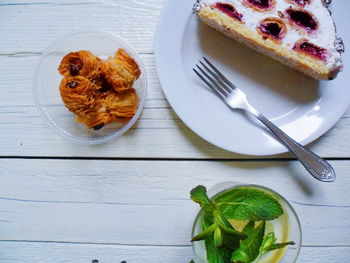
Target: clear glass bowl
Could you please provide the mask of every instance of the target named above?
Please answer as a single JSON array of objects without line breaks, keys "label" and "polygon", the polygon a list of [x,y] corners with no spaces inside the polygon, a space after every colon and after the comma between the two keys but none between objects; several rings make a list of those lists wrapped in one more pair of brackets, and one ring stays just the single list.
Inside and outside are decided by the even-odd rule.
[{"label": "clear glass bowl", "polygon": [[[301,248],[302,240],[302,233],[299,219],[295,211],[286,199],[274,191],[266,187],[257,185],[243,185],[230,182],[226,182],[218,185],[209,190],[208,194],[212,199],[228,190],[241,187],[255,188],[263,191],[275,197],[282,205],[284,213],[280,218],[267,222],[266,231],[269,232],[274,231],[278,242],[295,241],[295,246],[288,246],[283,249],[273,251],[264,255],[253,263],[296,263]],[[192,242],[192,248],[196,259],[196,263],[207,263],[205,246],[204,241]],[[192,230],[192,238],[201,232],[202,232],[202,225],[203,211],[200,210],[195,219]]]},{"label": "clear glass bowl", "polygon": [[[55,132],[64,137],[80,143],[89,144],[100,144],[118,138],[123,134],[134,124],[141,114],[145,103],[147,87],[147,80],[144,66],[136,51],[124,41],[112,33],[92,31],[79,31],[64,35],[50,44],[40,59],[37,65],[34,76],[34,100],[40,114],[45,121]],[[62,59],[65,55],[73,51],[86,50],[103,59],[107,58],[114,55],[118,48],[122,48],[132,56],[140,66],[142,73],[139,79],[133,84],[139,97],[139,105],[138,110],[134,117],[127,123],[116,123],[110,124],[97,131],[88,128],[83,124],[77,122],[75,115],[66,108],[62,101],[59,90],[59,85],[62,77],[57,70]]]}]

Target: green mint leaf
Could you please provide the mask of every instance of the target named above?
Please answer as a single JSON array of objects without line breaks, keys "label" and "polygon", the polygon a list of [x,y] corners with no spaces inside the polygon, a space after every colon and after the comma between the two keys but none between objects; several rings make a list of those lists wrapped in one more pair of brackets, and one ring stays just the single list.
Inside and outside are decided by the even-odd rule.
[{"label": "green mint leaf", "polygon": [[219,224],[219,228],[220,227],[222,231],[226,232],[227,234],[234,235],[238,236],[240,239],[244,239],[248,236],[245,233],[237,231],[232,228],[230,228],[222,224]]},{"label": "green mint leaf", "polygon": [[[217,209],[216,205],[210,200],[207,194],[207,190],[204,186],[200,185],[199,185],[193,189],[190,193],[191,199],[195,202],[197,202],[201,206],[204,211],[206,216],[210,216],[212,219],[212,224],[216,223],[221,226],[224,231],[229,232],[229,233],[234,235],[238,235],[242,238],[246,238],[246,234],[236,231],[219,209]],[[210,226],[206,226],[207,229]]]},{"label": "green mint leaf", "polygon": [[253,262],[250,260],[250,256],[246,250],[242,249],[238,249],[234,251],[231,258],[231,261],[235,263],[244,263]]},{"label": "green mint leaf", "polygon": [[254,230],[255,226],[255,222],[251,220],[250,220],[243,229],[244,234],[245,233],[249,233]]},{"label": "green mint leaf", "polygon": [[227,228],[232,229],[231,235],[232,234],[234,234],[234,232],[237,232],[237,235],[241,235],[241,236],[245,237],[245,234],[243,234],[235,230],[234,228],[229,222],[223,215],[221,211],[217,209],[216,208],[213,212],[213,216],[214,222],[216,222],[220,227],[220,225]]},{"label": "green mint leaf", "polygon": [[243,232],[247,234],[248,237],[244,240],[240,240],[240,247],[232,253],[231,261],[235,263],[250,263],[254,261],[259,255],[261,245],[263,241],[265,229],[265,222],[260,223],[256,228],[255,226],[255,222],[251,221],[244,227]]},{"label": "green mint leaf", "polygon": [[264,253],[262,252],[268,247],[276,243],[277,239],[275,236],[274,232],[271,232],[265,235],[260,249],[260,253]]},{"label": "green mint leaf", "polygon": [[278,243],[277,243],[270,246],[266,248],[265,249],[262,253],[263,254],[267,253],[267,252],[279,249],[281,249],[289,245],[295,245],[295,242],[291,241],[288,242]]},{"label": "green mint leaf", "polygon": [[213,224],[214,224],[214,220],[213,213],[211,213],[207,212],[203,214],[202,225],[202,229],[205,229],[209,227]]},{"label": "green mint leaf", "polygon": [[207,194],[207,190],[204,186],[200,185],[191,190],[190,195],[192,200],[200,205],[202,209],[203,209],[206,211],[213,211],[215,208],[214,204],[212,202],[209,198]]},{"label": "green mint leaf", "polygon": [[[205,244],[207,253],[207,259],[208,263],[231,263],[231,257],[232,251],[238,248],[239,246],[239,240],[236,236],[232,235],[228,235],[224,232],[222,232],[222,236],[223,242],[222,246],[220,248],[216,248],[214,242],[213,236],[210,237],[205,240]],[[206,229],[211,226],[214,222],[214,218],[212,213],[208,212],[203,215],[202,224],[202,229]]]},{"label": "green mint leaf", "polygon": [[223,242],[222,237],[221,229],[217,226],[214,232],[214,244],[216,248],[217,248],[221,247]]},{"label": "green mint leaf", "polygon": [[279,202],[273,196],[262,191],[257,189],[251,188],[246,188],[242,187],[240,188],[236,188],[225,192],[216,197],[214,201],[216,206],[222,213],[227,219],[245,220],[262,221],[267,221],[275,219],[279,217],[283,214],[283,209]]},{"label": "green mint leaf", "polygon": [[200,233],[194,237],[192,238],[191,242],[204,240],[212,236],[212,235],[218,226],[216,225],[218,224],[212,224],[212,225],[206,228]]},{"label": "green mint leaf", "polygon": [[247,237],[246,234],[235,230],[234,228],[229,222],[218,209],[217,209],[213,211],[213,216],[214,222],[218,224],[219,227],[227,233],[229,234],[238,236],[241,239],[243,239]]},{"label": "green mint leaf", "polygon": [[276,243],[277,239],[275,236],[275,234],[273,232],[269,232],[271,233],[266,234],[263,240],[262,244],[260,248],[260,255],[262,255],[270,251],[272,251],[277,249],[281,249],[289,245],[295,245],[295,243],[291,241],[289,242],[280,243]]},{"label": "green mint leaf", "polygon": [[240,243],[240,239],[239,236],[235,235],[229,234],[226,232],[222,231],[223,241],[223,247],[229,248],[231,252],[230,254],[230,258],[231,256],[233,251],[239,248]]},{"label": "green mint leaf", "polygon": [[263,240],[260,250],[260,254],[262,255],[270,251],[283,248],[289,245],[295,245],[295,243],[291,241],[282,243],[276,243],[277,239],[275,236],[276,235],[272,232],[266,234]]},{"label": "green mint leaf", "polygon": [[225,247],[216,248],[218,247],[216,247],[212,238],[205,240],[206,251],[207,255],[207,259],[208,263],[231,263],[231,259],[230,261],[232,251],[229,249]]},{"label": "green mint leaf", "polygon": [[[210,218],[210,224],[202,224],[203,231],[192,239],[192,241],[197,241],[204,240],[210,237],[213,232],[214,236],[214,242],[216,247],[220,247],[222,245],[223,241],[221,230],[224,229],[224,231],[233,235],[237,235],[242,238],[246,238],[246,235],[235,230],[229,222],[216,207],[214,203],[211,201],[207,195],[207,191],[205,187],[201,185],[199,185],[192,190],[190,194],[192,200],[200,204],[203,210],[204,217]],[[223,227],[219,228],[219,226],[220,225]]]},{"label": "green mint leaf", "polygon": [[[251,263],[267,252],[294,244],[294,242],[276,243],[277,240],[273,231],[264,236],[266,221],[275,219],[283,214],[283,210],[279,202],[271,195],[257,189],[243,187],[230,190],[218,196],[213,200],[209,199],[206,188],[200,185],[195,188],[191,191],[191,199],[199,204],[202,208],[203,217],[202,222],[202,227],[203,231],[191,240],[196,241],[204,240],[205,242],[208,263]],[[245,220],[249,220],[242,232],[236,231],[234,227],[229,223],[228,219]],[[262,223],[256,225],[255,221],[262,221]]]}]

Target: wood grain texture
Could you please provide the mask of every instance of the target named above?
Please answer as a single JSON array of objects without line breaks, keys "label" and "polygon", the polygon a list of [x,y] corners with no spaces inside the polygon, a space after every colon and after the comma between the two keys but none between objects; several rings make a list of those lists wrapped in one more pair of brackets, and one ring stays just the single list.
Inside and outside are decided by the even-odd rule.
[{"label": "wood grain texture", "polygon": [[[178,117],[168,104],[160,88],[155,68],[153,55],[149,54],[142,55],[147,71],[149,83],[149,90],[145,109],[139,121],[127,134],[116,141],[96,147],[74,144],[56,135],[44,122],[39,115],[34,105],[32,91],[32,84],[33,72],[39,56],[19,54],[10,56],[0,56],[0,95],[2,102],[0,106],[0,131],[2,135],[0,139],[1,146],[0,151],[0,156],[71,156],[147,158],[248,158],[246,157],[224,151],[208,143],[192,132]],[[350,156],[350,142],[347,138],[350,131],[350,112],[348,112],[336,126],[312,146],[313,150],[325,157],[343,157]],[[282,155],[278,158],[288,157],[290,155]],[[49,141],[51,147],[45,147]]]},{"label": "wood grain texture", "polygon": [[303,245],[308,246],[348,246],[350,233],[350,202],[348,198],[348,187],[350,180],[348,173],[349,161],[338,161],[332,162],[338,174],[338,181],[333,184],[319,183],[312,179],[297,162],[217,162],[195,161],[127,161],[55,160],[0,160],[0,211],[0,240],[21,240],[100,243],[134,245],[188,245],[193,219],[198,209],[196,204],[189,200],[189,192],[196,185],[203,184],[210,188],[218,183],[230,181],[241,183],[253,183],[267,186],[279,192],[291,202],[299,216],[303,226]]},{"label": "wood grain texture", "polygon": [[[166,101],[157,78],[154,60],[154,37],[159,13],[165,0],[12,0],[0,2],[0,156],[27,156],[35,159],[0,159],[0,263],[89,263],[95,258],[101,263],[118,263],[124,260],[129,263],[150,262],[187,263],[193,256],[189,241],[192,221],[198,208],[188,197],[190,189],[200,183],[210,188],[219,183],[230,181],[265,185],[279,192],[289,200],[299,215],[303,229],[303,247],[299,262],[312,263],[350,263],[350,205],[348,187],[350,180],[348,173],[349,161],[332,161],[339,178],[335,184],[324,184],[314,181],[297,162],[266,162],[250,160],[242,161],[220,161],[200,160],[176,161],[177,158],[208,159],[254,158],[226,152],[204,141],[191,131],[177,116]],[[73,144],[61,138],[50,130],[41,119],[35,108],[32,96],[32,79],[35,66],[44,49],[55,39],[72,30],[104,30],[116,33],[134,46],[141,55],[146,66],[149,83],[149,91],[145,109],[140,120],[127,134],[117,141],[94,147]],[[325,157],[346,158],[350,157],[350,117],[350,110],[336,126],[320,140],[312,145],[312,149]],[[36,157],[174,158],[174,161],[108,160],[41,160]],[[284,158],[290,155],[281,155],[276,158]]]},{"label": "wood grain texture", "polygon": [[[109,245],[83,244],[66,244],[44,243],[12,242],[0,242],[0,247],[1,263],[12,263],[16,262],[35,263],[41,262],[50,263],[90,263],[94,260],[99,260],[99,263],[119,263],[123,261],[130,263],[153,263],[157,262],[176,263],[188,263],[193,257],[192,249],[188,246],[184,247],[155,247],[145,246],[139,247],[131,246]],[[308,263],[343,263],[348,262],[350,255],[350,247],[303,247],[300,254],[299,262]],[[16,251],[16,253],[8,253],[11,251]]]},{"label": "wood grain texture", "polygon": [[[73,156],[140,158],[226,158],[253,158],[224,151],[204,141],[186,127],[173,111],[167,102],[161,90],[156,73],[153,54],[154,50],[153,44],[157,21],[164,0],[120,0],[62,1],[43,0],[31,1],[1,1],[0,6],[0,33],[2,37],[0,43],[0,95],[1,99],[0,112],[0,131],[2,135],[0,139],[0,156]],[[149,84],[148,98],[145,110],[139,122],[127,134],[117,141],[96,147],[76,145],[61,138],[49,129],[40,118],[34,106],[32,95],[32,79],[35,66],[40,55],[49,43],[63,34],[73,30],[104,30],[116,33],[132,44],[141,53],[147,69]],[[346,139],[350,129],[349,111],[337,125],[320,140],[311,147],[314,151],[325,157],[343,158],[350,155],[350,141]],[[282,155],[277,158],[291,157],[289,155]],[[50,147],[46,146],[50,141]]]},{"label": "wood grain texture", "polygon": [[61,35],[74,30],[98,30],[114,32],[129,42],[140,52],[145,53],[149,53],[153,51],[153,38],[159,13],[163,0],[140,1],[136,0],[78,1],[54,1],[15,1],[1,2],[0,9],[0,34],[2,37],[0,44],[0,54],[26,53],[42,51],[46,48],[48,44]]}]

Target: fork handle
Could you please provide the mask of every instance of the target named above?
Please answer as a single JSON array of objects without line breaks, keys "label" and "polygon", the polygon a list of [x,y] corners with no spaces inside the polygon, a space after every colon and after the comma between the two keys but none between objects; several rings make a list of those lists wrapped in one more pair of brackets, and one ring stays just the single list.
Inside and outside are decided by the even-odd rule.
[{"label": "fork handle", "polygon": [[331,182],[335,181],[336,176],[333,168],[328,162],[309,150],[304,147],[300,144],[291,138],[275,125],[264,116],[257,112],[252,112],[255,116],[273,132],[276,136],[296,157],[303,165],[306,169],[312,176],[318,180],[325,182]]}]

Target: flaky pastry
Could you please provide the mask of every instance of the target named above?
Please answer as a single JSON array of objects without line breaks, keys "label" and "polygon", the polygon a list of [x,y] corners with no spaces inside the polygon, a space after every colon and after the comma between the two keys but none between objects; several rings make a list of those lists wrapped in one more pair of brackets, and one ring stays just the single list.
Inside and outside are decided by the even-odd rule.
[{"label": "flaky pastry", "polygon": [[116,52],[115,58],[110,57],[102,63],[101,69],[102,73],[107,81],[112,87],[115,91],[120,92],[126,91],[131,89],[133,84],[136,79],[140,76],[141,72],[137,64],[134,59],[129,56],[124,50],[120,49]]},{"label": "flaky pastry", "polygon": [[127,122],[136,114],[138,107],[138,97],[136,91],[132,86],[135,80],[140,76],[141,72],[136,62],[123,50],[119,48],[114,58],[110,57],[105,61],[103,61],[88,51],[71,52],[63,58],[58,70],[64,76],[59,88],[62,99],[66,107],[72,112],[77,115],[77,121],[83,123],[89,128],[99,129],[106,125],[116,121],[121,122]]},{"label": "flaky pastry", "polygon": [[66,55],[63,59],[59,67],[59,73],[65,77],[78,76],[82,76],[92,78],[98,75],[101,62],[101,59],[94,56],[91,52],[84,50],[77,52],[72,52]]}]

